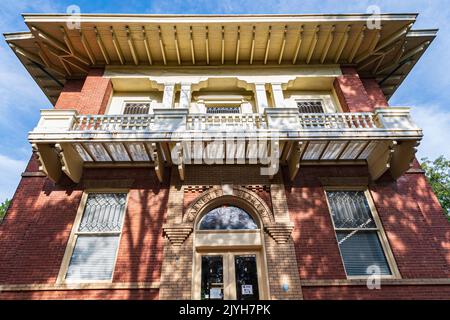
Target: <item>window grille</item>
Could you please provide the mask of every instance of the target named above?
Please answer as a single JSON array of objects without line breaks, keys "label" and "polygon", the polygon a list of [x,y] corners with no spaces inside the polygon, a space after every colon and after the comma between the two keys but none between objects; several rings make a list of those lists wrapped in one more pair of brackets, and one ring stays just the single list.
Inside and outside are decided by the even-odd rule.
[{"label": "window grille", "polygon": [[119,245],[119,241],[125,212],[126,194],[98,193],[91,193],[88,197],[80,224],[77,229],[75,244],[66,275],[66,280],[73,280],[77,281],[90,280],[110,280],[113,273],[117,249]]},{"label": "window grille", "polygon": [[148,114],[149,112],[150,107],[150,103],[146,103],[140,102],[138,103],[126,103],[125,105],[124,114],[132,115],[141,114]]},{"label": "window grille", "polygon": [[227,113],[236,114],[240,113],[240,107],[238,106],[232,106],[228,107],[207,107],[207,113],[210,114],[220,114]]},{"label": "window grille", "polygon": [[300,113],[324,113],[323,104],[321,100],[307,100],[303,101],[298,101],[297,104],[298,109]]},{"label": "window grille", "polygon": [[237,207],[231,206],[221,206],[223,207],[216,208],[210,211],[200,220],[198,228],[201,230],[249,230],[258,229],[258,227],[254,220],[248,213],[241,209]]},{"label": "window grille", "polygon": [[348,276],[367,276],[374,273],[369,267],[373,267],[381,275],[391,275],[391,271],[382,246],[379,236],[379,228],[374,220],[371,210],[364,192],[362,191],[328,191],[327,195],[340,252],[343,259],[345,269]]}]

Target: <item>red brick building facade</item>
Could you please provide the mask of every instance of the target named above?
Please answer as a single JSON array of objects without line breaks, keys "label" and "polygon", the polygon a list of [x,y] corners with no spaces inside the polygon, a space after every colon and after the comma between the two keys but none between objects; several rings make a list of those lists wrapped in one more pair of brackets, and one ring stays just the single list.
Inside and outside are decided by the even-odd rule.
[{"label": "red brick building facade", "polygon": [[[66,144],[59,147],[63,173],[58,180],[52,179],[49,157],[39,145],[25,170],[4,221],[0,225],[0,299],[196,299],[196,246],[200,246],[200,232],[189,224],[214,207],[229,202],[251,213],[249,205],[253,203],[261,218],[261,263],[257,267],[261,270],[260,299],[450,299],[450,225],[417,160],[399,176],[386,168],[375,180],[370,162],[300,161],[298,172],[293,177],[291,165],[282,162],[278,173],[271,177],[258,175],[260,164],[208,165],[204,164],[179,166],[166,164],[161,169],[155,157],[155,165],[128,165],[119,160],[111,164],[91,165],[85,161],[79,181],[74,181]],[[85,204],[83,195],[92,192],[126,192],[127,198],[122,228],[111,281],[65,283],[63,267],[70,255],[67,250]],[[327,190],[358,190],[362,186],[373,204],[379,221],[378,230],[385,237],[384,250],[393,275],[382,279],[380,289],[369,289],[366,278],[348,276],[334,227]],[[111,100],[122,84],[101,66],[76,79],[67,78],[55,104],[55,110],[76,110],[78,115],[105,115],[111,108]],[[331,77],[330,86],[343,113],[373,113],[380,109],[389,109],[385,92],[376,77],[369,77],[354,64],[338,67],[340,75]],[[269,103],[276,100],[273,86],[269,91]],[[255,250],[249,245],[238,249],[244,252]],[[201,244],[200,252],[211,249],[209,245]],[[397,164],[395,155],[390,158],[392,168]],[[220,186],[230,186],[234,190],[230,193]],[[401,152],[393,147],[390,153]],[[93,53],[100,59],[101,51]],[[158,147],[156,154],[165,152]]]}]

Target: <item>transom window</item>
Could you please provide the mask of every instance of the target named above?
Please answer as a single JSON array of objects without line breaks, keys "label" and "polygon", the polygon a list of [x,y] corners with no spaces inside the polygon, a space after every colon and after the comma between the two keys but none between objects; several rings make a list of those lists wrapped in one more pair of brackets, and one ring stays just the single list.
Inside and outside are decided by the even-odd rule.
[{"label": "transom window", "polygon": [[80,223],[75,234],[75,244],[72,252],[65,279],[71,281],[81,281],[110,280],[112,277],[124,217],[126,200],[127,195],[124,193],[91,193],[88,197]]},{"label": "transom window", "polygon": [[240,113],[240,106],[222,106],[224,107],[218,106],[209,106],[206,108],[206,112],[209,114],[220,114],[229,113],[236,114]]},{"label": "transom window", "polygon": [[380,238],[380,229],[373,217],[369,204],[364,191],[327,191],[327,195],[333,222],[340,251],[344,264],[346,272],[348,276],[368,276],[373,274],[388,275],[392,275]]},{"label": "transom window", "polygon": [[132,102],[134,103],[129,102],[131,103],[126,103],[125,106],[123,114],[131,115],[140,114],[149,114],[150,104],[149,102]]},{"label": "transom window", "polygon": [[223,206],[214,209],[208,212],[200,221],[198,225],[199,230],[250,230],[259,229],[253,218],[246,212],[240,208],[232,206]]},{"label": "transom window", "polygon": [[301,113],[324,113],[323,103],[322,100],[306,100],[302,101],[297,101],[297,106],[300,114]]}]

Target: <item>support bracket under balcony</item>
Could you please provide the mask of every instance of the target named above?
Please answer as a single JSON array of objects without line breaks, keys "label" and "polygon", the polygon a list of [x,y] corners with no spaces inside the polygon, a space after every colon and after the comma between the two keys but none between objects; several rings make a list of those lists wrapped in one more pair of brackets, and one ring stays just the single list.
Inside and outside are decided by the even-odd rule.
[{"label": "support bracket under balcony", "polygon": [[395,146],[397,145],[397,141],[384,141],[379,143],[371,155],[367,160],[369,172],[372,180],[375,181],[379,179],[391,166],[391,160],[395,151]]},{"label": "support bracket under balcony", "polygon": [[163,183],[164,175],[164,163],[161,151],[159,149],[156,143],[150,143],[149,145],[150,151],[154,160],[155,164],[155,171],[159,181]]},{"label": "support bracket under balcony", "polygon": [[300,167],[300,162],[303,150],[304,147],[303,142],[298,141],[293,143],[289,154],[287,164],[288,162],[289,176],[291,181],[294,181],[299,171]]},{"label": "support bracket under balcony", "polygon": [[57,151],[61,164],[61,169],[73,182],[78,183],[81,179],[83,171],[83,161],[77,151],[76,152],[71,143],[61,143],[59,144],[55,144],[55,150]]},{"label": "support bracket under balcony", "polygon": [[32,144],[32,148],[36,156],[39,163],[39,170],[45,173],[48,178],[54,182],[58,182],[61,177],[62,171],[59,158],[52,145],[48,144]]}]

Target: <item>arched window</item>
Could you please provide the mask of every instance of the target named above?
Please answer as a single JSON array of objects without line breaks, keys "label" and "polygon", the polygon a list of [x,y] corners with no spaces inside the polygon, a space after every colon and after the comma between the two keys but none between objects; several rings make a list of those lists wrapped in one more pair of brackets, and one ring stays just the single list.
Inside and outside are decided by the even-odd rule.
[{"label": "arched window", "polygon": [[258,229],[257,225],[253,219],[248,213],[241,209],[237,207],[231,206],[223,206],[214,209],[205,214],[198,224],[198,230],[240,230],[244,229],[251,230]]}]

